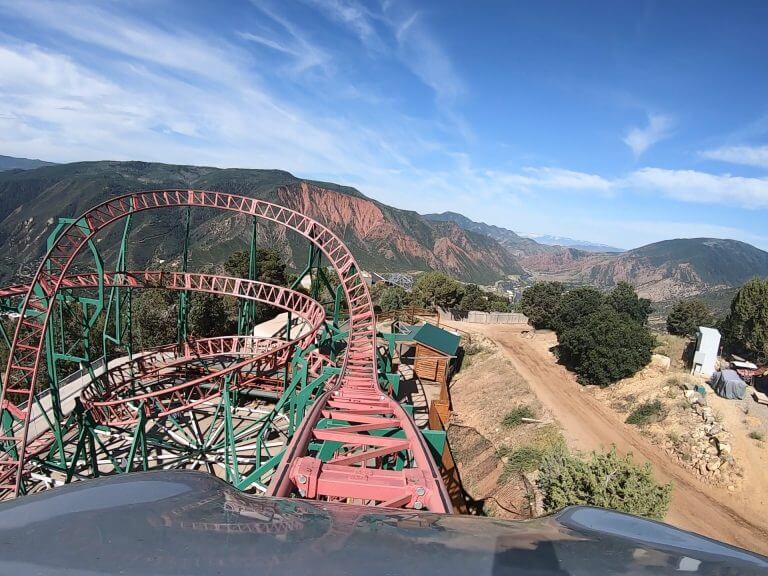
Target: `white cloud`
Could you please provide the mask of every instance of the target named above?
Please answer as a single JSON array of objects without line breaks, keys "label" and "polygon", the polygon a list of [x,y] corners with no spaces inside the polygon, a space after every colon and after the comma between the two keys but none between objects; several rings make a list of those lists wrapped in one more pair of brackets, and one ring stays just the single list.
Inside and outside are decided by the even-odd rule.
[{"label": "white cloud", "polygon": [[0,11],[65,34],[75,40],[99,46],[119,54],[195,76],[211,78],[221,81],[236,81],[239,76],[238,67],[246,56],[237,52],[232,47],[222,43],[213,44],[201,39],[199,35],[177,29],[165,29],[144,21],[140,22],[124,16],[119,16],[113,11],[108,12],[92,4],[70,3],[55,3],[44,0],[28,0],[22,3],[11,0],[0,0]]},{"label": "white cloud", "polygon": [[353,0],[305,0],[321,10],[331,19],[348,28],[360,41],[363,45],[372,50],[378,52],[383,50],[385,45],[378,33],[374,24],[377,17],[370,10]]},{"label": "white cloud", "polygon": [[660,141],[670,137],[675,123],[673,117],[666,115],[649,113],[648,116],[648,125],[642,128],[638,127],[631,128],[624,137],[623,141],[632,151],[635,157],[639,157],[651,147]]},{"label": "white cloud", "polygon": [[257,33],[250,31],[237,33],[241,38],[267,47],[292,57],[293,63],[291,71],[298,74],[319,66],[325,72],[329,72],[330,62],[330,56],[321,48],[311,41],[307,35],[288,19],[284,17],[269,4],[262,0],[252,0],[252,4],[278,26],[280,30],[271,30],[266,27],[263,32]]},{"label": "white cloud", "polygon": [[758,146],[743,146],[735,146],[723,147],[711,150],[704,151],[700,153],[703,157],[724,162],[762,168],[768,168],[768,145]]},{"label": "white cloud", "polygon": [[611,194],[615,188],[615,183],[598,175],[551,167],[526,167],[519,173],[492,171],[485,172],[488,177],[509,186],[527,190],[575,191],[588,192],[597,192],[603,194]]},{"label": "white cloud", "polygon": [[753,178],[736,176],[729,174],[718,175],[692,170],[674,170],[655,168],[644,168],[631,174],[622,182],[625,187],[659,193],[674,199],[694,203],[712,203],[733,205],[749,209],[768,208],[768,178]]}]

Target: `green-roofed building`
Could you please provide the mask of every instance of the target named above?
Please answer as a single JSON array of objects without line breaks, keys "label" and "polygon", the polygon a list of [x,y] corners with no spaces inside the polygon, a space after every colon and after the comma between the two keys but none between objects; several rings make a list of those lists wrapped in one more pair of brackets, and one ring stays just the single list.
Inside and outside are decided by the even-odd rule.
[{"label": "green-roofed building", "polygon": [[414,373],[421,379],[444,383],[448,382],[452,362],[457,356],[460,340],[460,336],[431,324],[427,323],[420,326],[413,326],[408,338],[416,343],[414,363]]}]

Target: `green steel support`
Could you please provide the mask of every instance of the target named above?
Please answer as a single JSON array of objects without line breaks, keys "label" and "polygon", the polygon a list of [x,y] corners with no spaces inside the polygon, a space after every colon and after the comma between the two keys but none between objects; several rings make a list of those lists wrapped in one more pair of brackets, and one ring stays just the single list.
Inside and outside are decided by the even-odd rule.
[{"label": "green steel support", "polygon": [[[188,332],[188,319],[189,293],[185,290],[179,293],[179,300],[177,322],[177,343],[181,344],[187,340]],[[185,217],[185,229],[182,259],[182,272],[187,272],[188,262],[190,227],[190,216],[191,214],[190,207],[187,207]]]},{"label": "green steel support", "polygon": [[225,445],[224,449],[225,459],[225,479],[236,486],[240,480],[239,465],[237,455],[237,446],[234,427],[232,419],[232,404],[230,395],[232,380],[231,375],[227,375],[224,380],[223,400],[225,425]]},{"label": "green steel support", "polygon": [[[102,338],[102,348],[106,360],[112,356],[108,353],[110,345],[125,349],[130,360],[132,360],[132,289],[115,286],[110,289],[106,310]],[[114,272],[123,274],[127,271],[127,251],[130,227],[133,215],[129,214],[126,218]]]},{"label": "green steel support", "polygon": [[[250,334],[257,321],[258,303],[249,300],[243,302],[238,302],[238,335],[244,335]],[[257,233],[258,219],[253,216],[252,229],[249,248],[249,261],[248,280],[256,280],[258,276],[257,247]]]}]

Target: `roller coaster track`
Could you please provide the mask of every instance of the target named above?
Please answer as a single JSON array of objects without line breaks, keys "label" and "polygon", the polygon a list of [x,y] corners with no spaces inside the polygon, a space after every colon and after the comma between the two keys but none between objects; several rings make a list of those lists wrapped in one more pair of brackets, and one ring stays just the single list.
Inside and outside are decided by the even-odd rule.
[{"label": "roller coaster track", "polygon": [[[277,223],[305,237],[324,254],[338,275],[349,312],[346,347],[339,376],[316,401],[291,442],[270,485],[270,494],[394,507],[426,508],[438,512],[449,512],[452,506],[426,441],[405,409],[380,388],[378,377],[375,318],[367,287],[351,253],[337,236],[321,224],[293,210],[253,198],[216,192],[189,190],[160,190],[134,193],[113,198],[89,210],[64,229],[47,252],[25,294],[14,336],[0,398],[0,411],[14,415],[12,430],[0,437],[7,457],[0,460],[0,489],[18,494],[23,480],[31,406],[48,322],[59,291],[69,288],[99,280],[88,275],[68,276],[76,257],[100,230],[137,212],[170,207],[199,207],[240,213]],[[260,289],[240,279],[175,273],[146,272],[148,280],[166,288],[255,297]],[[271,304],[284,297],[287,309],[299,304],[296,297],[273,286],[261,295]],[[114,274],[113,283],[130,282],[128,275]]]}]

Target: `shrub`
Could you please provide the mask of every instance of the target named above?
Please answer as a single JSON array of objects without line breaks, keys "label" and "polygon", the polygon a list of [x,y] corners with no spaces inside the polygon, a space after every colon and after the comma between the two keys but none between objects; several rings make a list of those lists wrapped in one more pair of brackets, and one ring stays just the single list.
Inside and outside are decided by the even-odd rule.
[{"label": "shrub", "polygon": [[651,312],[651,305],[650,300],[638,297],[632,285],[626,282],[619,282],[615,288],[609,293],[606,299],[607,303],[618,312],[627,316],[634,321],[645,325]]},{"label": "shrub", "polygon": [[504,426],[511,427],[517,426],[523,423],[523,418],[535,418],[535,414],[529,406],[525,405],[519,405],[505,415],[502,422]]},{"label": "shrub", "polygon": [[406,291],[401,286],[392,286],[384,289],[381,293],[379,301],[379,304],[382,310],[386,312],[402,309],[406,303],[408,295]]},{"label": "shrub", "polygon": [[647,327],[631,319],[628,315],[617,312],[613,307],[603,306],[600,310],[590,315],[577,325],[566,329],[559,335],[559,345],[558,350],[561,361],[576,372],[583,382],[606,386],[618,380],[631,376],[650,362],[654,339]]},{"label": "shrub", "polygon": [[740,289],[732,300],[729,313],[723,323],[722,327],[725,339],[730,346],[751,358],[761,359],[768,355],[768,280],[754,279],[749,281]]},{"label": "shrub", "polygon": [[547,453],[541,448],[530,446],[525,446],[511,451],[506,454],[508,460],[502,477],[503,479],[514,473],[519,473],[530,472],[539,468]]},{"label": "shrub", "polygon": [[666,415],[663,404],[658,400],[644,402],[631,412],[627,418],[625,423],[641,426],[649,424],[653,422],[658,422],[664,419]]},{"label": "shrub", "polygon": [[614,449],[606,453],[592,453],[588,460],[561,453],[555,453],[545,457],[541,463],[538,484],[543,493],[544,510],[549,513],[571,505],[586,505],[597,506],[657,519],[663,519],[669,506],[672,488],[671,484],[660,485],[654,481],[650,464],[638,465],[633,463],[631,456],[619,457]]},{"label": "shrub", "polygon": [[595,288],[589,287],[581,287],[570,290],[563,295],[558,311],[556,325],[556,329],[559,333],[577,325],[591,314],[599,310],[605,304],[605,298],[603,294]]},{"label": "shrub", "polygon": [[434,306],[449,308],[456,306],[463,294],[463,290],[460,284],[452,278],[440,272],[433,271],[420,274],[414,284],[411,294],[411,300],[417,306],[425,307]]},{"label": "shrub", "polygon": [[714,321],[712,313],[704,301],[694,298],[690,299],[682,300],[676,304],[668,316],[666,322],[667,331],[671,334],[681,336],[691,336],[695,334],[699,326],[711,326]]},{"label": "shrub", "polygon": [[763,441],[764,439],[764,435],[762,432],[758,431],[751,431],[748,435],[749,438],[759,441]]},{"label": "shrub", "polygon": [[560,301],[564,291],[564,286],[558,282],[538,282],[526,289],[523,293],[518,306],[519,310],[527,316],[531,324],[536,328],[541,328],[556,329]]}]

